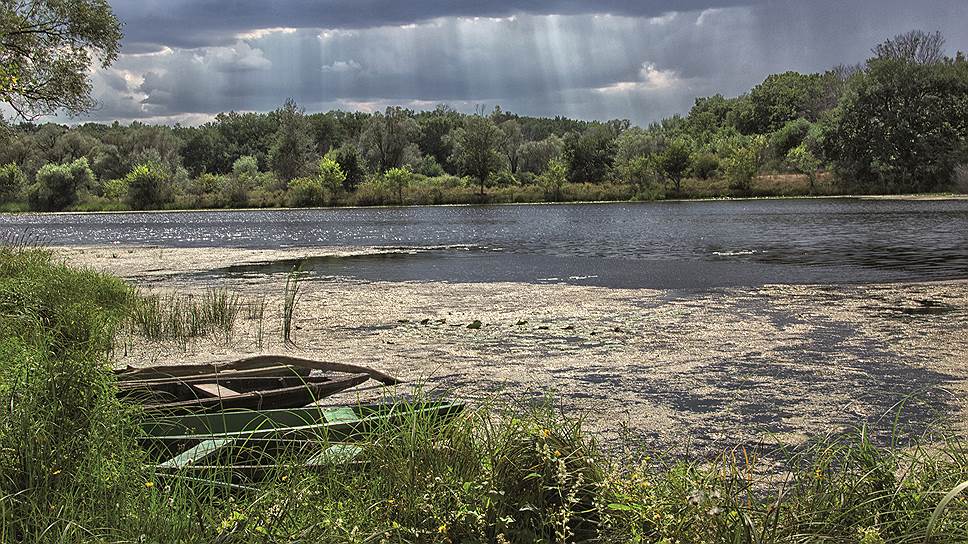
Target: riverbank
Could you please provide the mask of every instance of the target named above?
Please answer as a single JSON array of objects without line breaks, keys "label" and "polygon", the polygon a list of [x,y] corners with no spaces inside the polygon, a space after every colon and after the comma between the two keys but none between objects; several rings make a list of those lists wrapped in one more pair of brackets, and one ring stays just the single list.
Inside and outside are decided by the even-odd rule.
[{"label": "riverbank", "polygon": [[231,341],[193,341],[188,344],[131,342],[118,355],[118,363],[140,365],[163,361],[207,362],[278,350],[377,367],[441,394],[484,401],[497,398],[536,402],[551,393],[568,413],[585,415],[589,426],[606,437],[638,436],[672,449],[710,452],[739,443],[798,443],[824,430],[867,422],[887,433],[899,408],[899,421],[914,432],[942,418],[964,427],[968,406],[968,336],[968,281],[858,285],[775,285],[697,290],[613,289],[583,286],[506,283],[370,282],[348,279],[305,279],[295,315],[295,349],[283,346],[280,321],[287,275],[250,274],[225,279],[207,272],[228,265],[328,255],[353,255],[354,248],[267,250],[115,247],[58,249],[57,254],[69,262],[121,275],[154,293],[200,294],[211,289],[225,289],[266,308],[264,319],[245,321]]}]

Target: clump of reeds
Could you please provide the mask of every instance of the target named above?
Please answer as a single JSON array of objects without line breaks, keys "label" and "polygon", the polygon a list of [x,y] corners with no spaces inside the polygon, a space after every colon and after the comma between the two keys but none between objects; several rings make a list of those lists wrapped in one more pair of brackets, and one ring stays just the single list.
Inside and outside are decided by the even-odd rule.
[{"label": "clump of reeds", "polygon": [[231,338],[239,317],[246,308],[246,304],[239,295],[224,289],[212,289],[199,296],[172,294],[159,295],[151,294],[140,297],[132,306],[129,322],[134,333],[150,340],[177,340],[184,341],[188,339],[212,336],[227,340]]}]

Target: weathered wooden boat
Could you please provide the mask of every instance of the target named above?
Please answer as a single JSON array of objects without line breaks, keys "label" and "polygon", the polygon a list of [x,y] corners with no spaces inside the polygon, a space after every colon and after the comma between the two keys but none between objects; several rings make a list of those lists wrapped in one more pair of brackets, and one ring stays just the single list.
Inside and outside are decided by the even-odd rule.
[{"label": "weathered wooden boat", "polygon": [[261,355],[222,364],[170,365],[145,368],[130,368],[116,371],[120,398],[141,404],[148,412],[207,412],[231,409],[278,409],[303,407],[328,396],[361,384],[371,378],[388,385],[400,383],[397,379],[376,370],[356,365],[323,362],[302,358],[278,355]]},{"label": "weathered wooden boat", "polygon": [[143,423],[144,436],[142,440],[148,452],[157,462],[156,471],[163,474],[229,473],[236,482],[252,481],[268,473],[296,465],[311,468],[335,463],[344,464],[352,461],[362,449],[356,442],[367,433],[385,427],[397,426],[414,418],[441,424],[461,413],[465,407],[461,402],[427,402],[330,407],[309,407],[280,410],[232,410],[219,413],[160,417]]},{"label": "weathered wooden boat", "polygon": [[303,407],[331,395],[366,382],[370,377],[365,374],[333,375],[313,377],[263,377],[225,378],[220,375],[201,376],[186,380],[181,379],[154,381],[150,383],[123,382],[119,384],[119,394],[122,398],[140,403],[147,412],[204,412],[233,409],[274,409]]},{"label": "weathered wooden boat", "polygon": [[365,374],[386,385],[396,385],[403,382],[399,379],[374,369],[358,365],[320,361],[304,358],[282,355],[259,355],[223,363],[173,365],[154,366],[145,368],[130,367],[114,371],[119,381],[173,378],[181,378],[200,375],[222,374],[229,372],[239,372],[254,376],[266,376],[307,375],[312,371]]}]

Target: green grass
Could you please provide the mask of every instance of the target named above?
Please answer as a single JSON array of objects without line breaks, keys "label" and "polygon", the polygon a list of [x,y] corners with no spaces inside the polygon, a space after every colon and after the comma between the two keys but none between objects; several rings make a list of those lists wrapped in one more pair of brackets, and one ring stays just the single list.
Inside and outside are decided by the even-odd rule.
[{"label": "green grass", "polygon": [[[557,412],[550,403],[534,408],[499,405],[472,409],[445,424],[425,416],[412,416],[361,435],[362,452],[353,467],[334,465],[317,469],[279,468],[255,486],[229,488],[219,482],[232,476],[221,469],[208,482],[188,479],[188,473],[162,479],[146,468],[147,454],[138,447],[138,412],[118,402],[108,355],[117,335],[145,301],[118,279],[61,265],[37,249],[0,247],[0,534],[1,542],[365,543],[456,542],[841,543],[855,544],[968,542],[968,515],[962,483],[968,481],[968,448],[962,440],[939,432],[906,442],[876,443],[865,429],[818,438],[796,448],[753,451],[739,448],[710,459],[686,459],[650,452],[647,443],[629,437],[639,453],[619,453],[598,443],[577,418]],[[213,293],[191,303],[212,322],[228,323],[240,317],[229,294]],[[242,318],[255,319],[264,312],[264,305],[240,309]],[[306,454],[293,452],[282,459],[297,464]],[[318,447],[328,446],[328,436],[317,436]]]},{"label": "green grass", "polygon": [[151,294],[138,297],[132,303],[128,321],[128,325],[133,333],[147,339],[156,341],[171,340],[185,342],[191,338],[214,337],[229,341],[243,311],[248,313],[249,306],[239,295],[224,289],[211,289],[197,296],[193,295],[168,294],[164,295]]}]

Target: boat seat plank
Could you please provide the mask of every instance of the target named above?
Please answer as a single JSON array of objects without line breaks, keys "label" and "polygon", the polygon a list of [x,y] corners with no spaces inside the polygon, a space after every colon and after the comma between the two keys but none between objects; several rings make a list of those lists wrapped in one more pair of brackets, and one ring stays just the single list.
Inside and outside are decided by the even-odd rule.
[{"label": "boat seat plank", "polygon": [[205,440],[173,458],[158,465],[156,468],[166,470],[178,470],[196,463],[210,456],[221,449],[230,445],[236,440],[232,438],[213,438],[215,439]]},{"label": "boat seat plank", "polygon": [[242,393],[238,392],[216,383],[205,383],[201,384],[191,384],[190,388],[204,397],[225,398],[240,396]]}]

